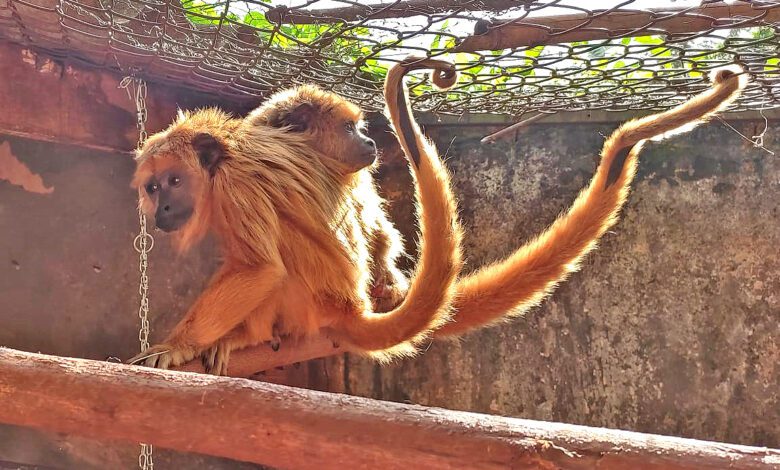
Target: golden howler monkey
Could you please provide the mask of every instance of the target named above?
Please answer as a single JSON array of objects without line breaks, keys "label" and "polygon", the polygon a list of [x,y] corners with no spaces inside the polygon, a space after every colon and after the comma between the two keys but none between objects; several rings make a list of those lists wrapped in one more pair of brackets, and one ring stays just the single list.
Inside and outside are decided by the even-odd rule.
[{"label": "golden howler monkey", "polygon": [[[309,101],[286,112],[276,126],[259,125],[252,116],[239,121],[213,108],[183,115],[165,131],[151,136],[138,153],[134,182],[144,214],[154,217],[157,228],[175,233],[175,244],[185,251],[211,230],[218,236],[225,260],[210,284],[167,338],[130,361],[163,368],[175,366],[202,354],[208,372],[225,373],[230,350],[271,340],[278,335],[303,336],[325,330],[335,339],[383,360],[414,351],[414,345],[434,329],[447,322],[454,283],[461,269],[460,232],[448,173],[434,153],[415,162],[421,226],[419,264],[400,303],[388,313],[373,313],[368,291],[372,272],[370,252],[378,249],[373,234],[389,225],[369,167],[376,158],[376,145],[361,131],[362,115],[358,107],[333,94],[312,88],[302,88]],[[382,251],[398,251],[392,239]],[[308,139],[317,137],[317,149]]]},{"label": "golden howler monkey", "polygon": [[[411,58],[391,69],[384,87],[390,118],[417,175],[423,227],[421,265],[406,296],[406,280],[394,265],[400,250],[400,235],[388,221],[369,171],[375,156],[360,129],[360,113],[355,106],[332,94],[307,85],[278,94],[241,122],[210,109],[184,117],[165,132],[153,137],[139,154],[139,165],[135,180],[145,212],[161,214],[160,197],[153,196],[167,178],[171,190],[185,186],[186,210],[174,213],[172,226],[166,226],[165,206],[158,227],[179,231],[178,244],[184,250],[211,228],[219,234],[228,259],[212,285],[165,343],[152,349],[146,363],[163,367],[178,364],[208,348],[207,369],[223,373],[230,350],[271,339],[275,324],[281,333],[301,335],[325,328],[363,350],[389,350],[389,354],[408,351],[409,340],[419,339],[433,328],[436,337],[455,336],[520,312],[540,301],[555,285],[576,269],[581,258],[595,247],[596,241],[616,221],[635,171],[637,154],[644,140],[677,131],[687,130],[723,108],[737,96],[744,85],[744,78],[726,69],[714,75],[714,88],[669,111],[623,124],[606,142],[596,174],[570,210],[543,233],[503,260],[456,281],[453,320],[446,323],[446,308],[451,295],[446,279],[436,286],[420,281],[426,260],[454,276],[460,266],[459,235],[447,173],[442,168],[435,147],[423,136],[411,116],[401,79],[410,68],[436,67],[435,81],[446,86],[454,82],[454,67],[444,62]],[[432,295],[438,313],[388,341],[386,331],[373,343],[367,338],[377,330],[362,335],[363,344],[351,339],[343,324],[350,324],[332,313],[332,284],[306,275],[326,272],[322,266],[297,271],[301,277],[279,289],[284,302],[274,297],[273,307],[259,305],[249,286],[267,287],[257,277],[226,285],[221,274],[243,265],[262,246],[265,232],[286,249],[278,264],[296,266],[301,258],[327,259],[327,255],[313,256],[319,250],[359,253],[351,258],[355,269],[348,281],[365,307],[369,281],[375,291],[390,294],[379,298],[377,307],[388,309],[403,300],[399,308]],[[248,162],[243,170],[257,177],[233,181],[220,180],[225,163],[235,159]],[[314,223],[300,224],[295,210],[302,205],[320,216]],[[286,179],[304,187],[294,192],[297,204],[284,203]],[[226,312],[224,298],[245,305],[240,316]],[[442,223],[439,241],[450,241],[441,245],[429,236],[434,223]],[[343,316],[357,316],[362,322],[378,317],[356,309]],[[244,239],[233,231],[247,229],[259,237]],[[262,193],[255,206],[245,193]],[[209,334],[192,335],[193,322]],[[388,315],[402,326],[397,309]],[[188,183],[181,182],[182,167],[187,169]],[[331,245],[316,242],[332,234]],[[240,197],[223,200],[234,189]],[[324,208],[317,197],[333,201]],[[273,224],[261,214],[273,213]],[[172,180],[167,168],[177,168]],[[324,229],[312,237],[314,228]],[[203,301],[210,296],[221,300]]]},{"label": "golden howler monkey", "polygon": [[[582,258],[595,247],[599,238],[616,223],[619,212],[625,201],[636,170],[637,157],[645,140],[660,139],[692,129],[726,107],[737,97],[745,84],[746,76],[735,67],[713,72],[713,88],[668,111],[627,122],[612,134],[603,147],[601,161],[591,182],[580,194],[571,208],[539,236],[522,246],[505,259],[461,278],[457,282],[451,321],[433,332],[434,337],[453,337],[496,321],[520,314],[539,302],[561,281],[577,269]],[[442,89],[452,86],[457,78],[453,64],[440,60],[411,57],[391,68],[386,79],[384,89],[388,115],[405,153],[413,163],[421,159],[439,159],[434,145],[424,137],[413,119],[402,81],[408,71],[418,69],[434,69],[433,82]],[[307,108],[318,103],[322,92],[317,87],[300,87],[280,93],[254,112],[249,118],[255,125],[288,126],[300,107]],[[398,250],[386,251],[379,249],[373,257],[373,292],[393,292],[391,299],[379,298],[376,305],[387,309],[404,296],[405,280],[395,266]],[[378,246],[399,246],[400,234],[383,216],[372,236],[375,240],[388,240]],[[292,126],[305,136],[310,145],[328,153],[324,133],[302,126]],[[316,122],[328,122],[327,106],[318,109]]]}]

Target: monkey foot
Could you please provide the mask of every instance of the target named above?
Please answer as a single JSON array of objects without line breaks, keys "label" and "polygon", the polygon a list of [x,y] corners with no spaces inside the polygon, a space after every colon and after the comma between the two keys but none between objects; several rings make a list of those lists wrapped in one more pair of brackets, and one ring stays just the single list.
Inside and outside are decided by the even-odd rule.
[{"label": "monkey foot", "polygon": [[195,357],[195,353],[192,349],[188,348],[177,347],[169,344],[160,344],[151,347],[129,360],[128,364],[137,364],[149,367],[164,369],[168,369],[171,367],[181,365],[191,360]]},{"label": "monkey foot", "polygon": [[227,375],[228,364],[230,356],[231,350],[226,341],[221,341],[202,353],[201,359],[206,373],[210,374],[223,376]]},{"label": "monkey foot", "polygon": [[281,336],[279,332],[278,328],[275,324],[273,327],[273,337],[269,342],[270,345],[272,350],[276,352],[280,349],[281,343]]}]

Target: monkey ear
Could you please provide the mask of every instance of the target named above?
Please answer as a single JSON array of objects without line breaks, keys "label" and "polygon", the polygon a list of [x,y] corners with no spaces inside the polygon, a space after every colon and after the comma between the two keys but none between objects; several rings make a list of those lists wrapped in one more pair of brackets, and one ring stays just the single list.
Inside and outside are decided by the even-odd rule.
[{"label": "monkey ear", "polygon": [[218,164],[223,160],[225,153],[225,147],[214,137],[207,133],[199,133],[193,138],[192,143],[200,162],[201,166],[208,171],[211,176],[214,176]]},{"label": "monkey ear", "polygon": [[295,132],[303,132],[310,129],[315,119],[316,119],[317,111],[312,104],[304,102],[296,105],[296,106],[285,113],[279,115],[277,120],[271,123],[272,126],[277,127],[288,127]]}]

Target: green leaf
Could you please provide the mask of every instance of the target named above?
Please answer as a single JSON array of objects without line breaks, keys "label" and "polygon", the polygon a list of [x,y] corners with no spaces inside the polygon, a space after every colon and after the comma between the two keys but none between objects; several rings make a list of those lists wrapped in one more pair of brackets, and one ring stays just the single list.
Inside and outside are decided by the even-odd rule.
[{"label": "green leaf", "polygon": [[538,46],[531,48],[524,51],[524,55],[528,57],[536,58],[539,57],[543,50],[544,50],[545,46]]},{"label": "green leaf", "polygon": [[764,71],[771,73],[772,76],[776,78],[780,72],[780,58],[776,57],[768,58],[764,67]]},{"label": "green leaf", "polygon": [[440,45],[442,35],[438,34],[436,35],[435,35],[430,47],[431,50],[438,50]]},{"label": "green leaf", "polygon": [[634,38],[634,40],[641,44],[650,45],[655,45],[663,43],[663,38],[659,36],[639,36]]},{"label": "green leaf", "polygon": [[246,24],[257,28],[266,29],[273,29],[273,24],[268,21],[263,13],[253,11],[249,11],[244,17],[242,22]]}]

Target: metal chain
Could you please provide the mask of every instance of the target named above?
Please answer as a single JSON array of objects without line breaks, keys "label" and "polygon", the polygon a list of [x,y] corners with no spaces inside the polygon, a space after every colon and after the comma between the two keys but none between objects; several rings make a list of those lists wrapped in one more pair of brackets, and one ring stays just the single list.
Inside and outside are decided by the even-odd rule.
[{"label": "metal chain", "polygon": [[[140,279],[139,286],[140,302],[138,312],[140,323],[138,338],[141,352],[149,348],[149,299],[148,295],[149,281],[147,272],[148,266],[148,254],[154,246],[154,238],[147,231],[147,220],[139,206],[138,212],[140,230],[133,243],[135,249],[139,254],[139,267]],[[128,93],[129,98],[135,101],[137,116],[136,123],[139,134],[138,149],[142,146],[147,137],[146,126],[147,115],[146,100],[147,87],[144,80],[134,73],[124,78],[120,83],[120,87],[125,89]],[[140,470],[153,470],[154,466],[153,459],[153,445],[141,443],[138,461]]]}]

